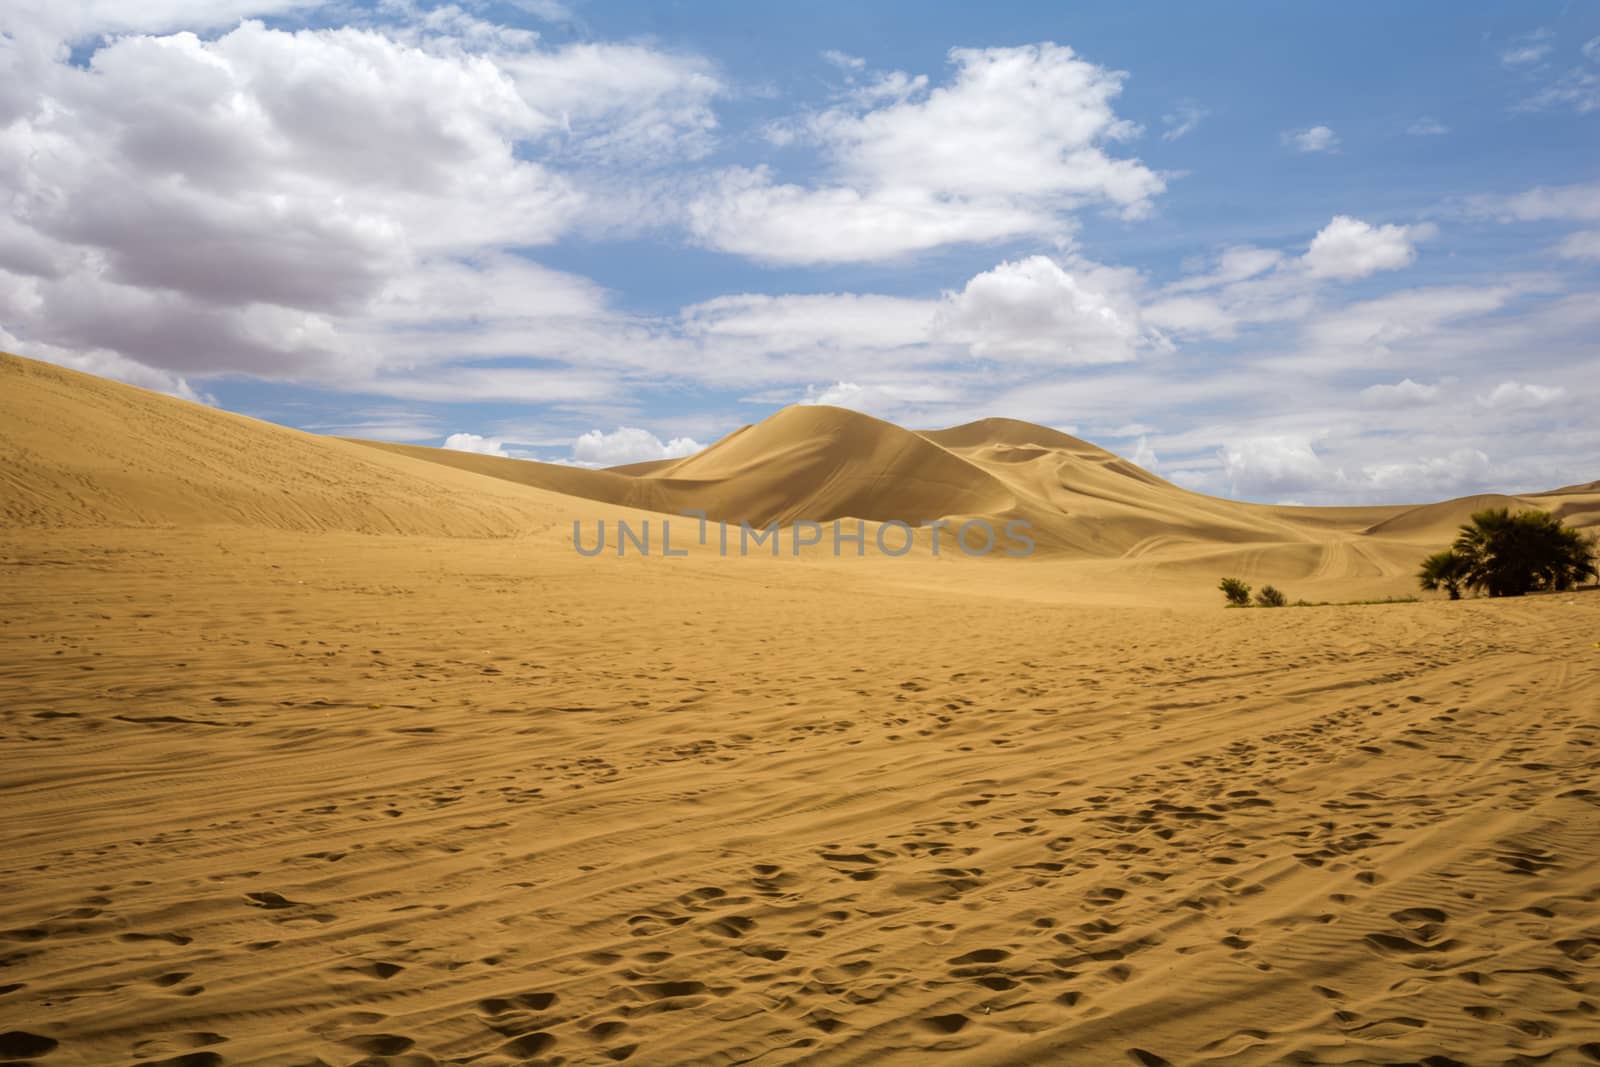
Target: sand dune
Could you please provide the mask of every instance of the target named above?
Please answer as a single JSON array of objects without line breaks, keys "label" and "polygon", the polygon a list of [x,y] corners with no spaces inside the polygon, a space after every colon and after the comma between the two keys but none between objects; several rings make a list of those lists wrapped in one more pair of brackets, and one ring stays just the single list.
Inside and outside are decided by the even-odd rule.
[{"label": "sand dune", "polygon": [[[1198,497],[1067,435],[1002,419],[919,435],[834,409],[790,409],[685,461],[597,472],[431,450],[326,440],[9,357],[0,358],[0,799],[0,1060],[50,1065],[807,1064],[1583,1064],[1600,1057],[1600,593],[1242,613],[1220,608],[1217,575],[1296,579],[1315,597],[1410,593],[1416,560],[1472,501],[1401,508],[1280,509]],[[785,522],[803,511],[1025,514],[1048,526],[1052,545],[1031,560],[579,557],[568,544],[572,518],[656,517],[690,499]],[[1586,514],[1591,485],[1507,499]]]},{"label": "sand dune", "polygon": [[1505,508],[1515,511],[1541,506],[1533,500],[1498,494],[1479,494],[1411,508],[1374,524],[1363,532],[1368,534],[1434,543],[1443,543],[1451,540],[1460,526],[1469,521],[1472,514],[1485,510]]},{"label": "sand dune", "polygon": [[6,489],[0,501],[0,525],[15,528],[230,525],[296,531],[344,530],[369,533],[508,536],[527,531],[531,521],[563,514],[570,500],[492,480],[462,475],[440,465],[402,459],[340,440],[308,434],[17,357],[0,355],[0,462]]},{"label": "sand dune", "polygon": [[714,519],[763,525],[850,518],[911,523],[982,518],[999,527],[1012,518],[1029,522],[1043,551],[1083,558],[1142,556],[1154,550],[1237,543],[1303,543],[1359,533],[1362,525],[1403,513],[1405,508],[1331,509],[1271,508],[1208,497],[1184,490],[1108,452],[1054,430],[1012,420],[992,419],[947,430],[915,433],[853,411],[823,406],[786,408],[759,425],[745,427],[688,459],[598,470],[367,441],[371,447],[486,475],[616,505],[669,513],[698,509]]},{"label": "sand dune", "polygon": [[697,509],[716,519],[762,525],[852,518],[913,523],[981,517],[999,526],[1012,519],[1028,522],[1040,552],[1086,559],[1129,558],[1180,569],[1196,564],[1228,567],[1270,579],[1331,577],[1410,579],[1419,544],[1446,545],[1473,512],[1487,507],[1544,508],[1581,527],[1600,526],[1600,493],[1584,487],[1518,497],[1486,495],[1424,505],[1311,508],[1246,504],[1187,491],[1103,449],[1058,431],[1015,420],[991,418],[945,430],[914,433],[853,411],[822,406],[786,408],[759,425],[743,427],[694,457],[596,470],[365,441],[373,448],[605,503],[672,514]]}]

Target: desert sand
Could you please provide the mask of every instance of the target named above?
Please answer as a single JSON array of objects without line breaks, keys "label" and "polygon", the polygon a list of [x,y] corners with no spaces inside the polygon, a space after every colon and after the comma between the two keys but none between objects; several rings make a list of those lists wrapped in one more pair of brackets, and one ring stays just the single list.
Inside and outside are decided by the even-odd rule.
[{"label": "desert sand", "polygon": [[[1309,509],[1242,504],[1191,494],[1075,437],[1002,419],[920,434],[836,408],[788,408],[686,460],[601,471],[313,436],[10,356],[0,357],[0,964],[0,1059],[43,1064],[1240,1064],[1594,1064],[1600,1052],[1600,594],[1228,611],[1214,585],[1226,573],[1317,601],[1410,596],[1417,562],[1485,504],[1547,508],[1582,528],[1600,526],[1600,482],[1541,493],[1390,507]],[[572,522],[656,520],[685,507],[736,521],[1026,519],[1039,547],[1029,559],[854,555],[579,557]]]}]

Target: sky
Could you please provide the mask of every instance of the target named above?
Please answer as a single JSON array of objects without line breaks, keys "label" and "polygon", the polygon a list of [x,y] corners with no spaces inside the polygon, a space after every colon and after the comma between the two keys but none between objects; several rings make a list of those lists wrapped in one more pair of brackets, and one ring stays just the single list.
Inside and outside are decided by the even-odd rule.
[{"label": "sky", "polygon": [[1060,428],[1122,454],[1183,487],[1235,499],[1312,504],[1389,503],[1558,487],[1600,474],[1600,4],[1576,3],[935,3],[814,4],[197,0],[0,0],[0,348],[310,431],[599,466],[688,454],[791,403],[833,403],[919,430],[1001,415]]}]

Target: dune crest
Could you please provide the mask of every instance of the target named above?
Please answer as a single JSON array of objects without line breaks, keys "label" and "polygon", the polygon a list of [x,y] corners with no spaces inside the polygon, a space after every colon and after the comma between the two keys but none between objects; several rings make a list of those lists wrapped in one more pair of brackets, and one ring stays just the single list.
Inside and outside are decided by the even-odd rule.
[{"label": "dune crest", "polygon": [[220,525],[311,532],[327,530],[458,536],[511,536],[528,528],[530,521],[558,514],[556,501],[548,496],[393,456],[18,357],[0,355],[0,455],[8,488],[0,505],[0,524],[10,527],[189,526]]}]

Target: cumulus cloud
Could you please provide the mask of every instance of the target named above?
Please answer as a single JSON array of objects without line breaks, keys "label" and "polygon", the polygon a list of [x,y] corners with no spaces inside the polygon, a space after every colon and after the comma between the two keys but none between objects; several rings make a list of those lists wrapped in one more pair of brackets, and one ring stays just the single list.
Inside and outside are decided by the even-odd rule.
[{"label": "cumulus cloud", "polygon": [[1445,496],[1479,487],[1495,473],[1487,453],[1475,448],[1459,448],[1441,456],[1369,464],[1362,467],[1359,483],[1363,492],[1387,495],[1395,491],[1421,498]]},{"label": "cumulus cloud", "polygon": [[677,437],[665,442],[645,429],[624,426],[608,433],[596,429],[580,435],[572,446],[572,462],[577,465],[592,467],[606,467],[643,462],[686,457],[702,450],[705,446],[688,437]]},{"label": "cumulus cloud", "polygon": [[1449,127],[1435,119],[1425,116],[1412,122],[1407,128],[1407,133],[1412,136],[1441,136],[1450,132]]},{"label": "cumulus cloud", "polygon": [[1436,234],[1432,224],[1375,226],[1350,216],[1336,216],[1314,236],[1305,254],[1295,257],[1276,250],[1243,245],[1224,249],[1212,259],[1191,266],[1191,273],[1153,293],[1142,308],[1145,324],[1178,338],[1232,339],[1245,326],[1302,320],[1316,311],[1318,292],[1329,283],[1351,281],[1379,271],[1401,269],[1416,260],[1415,244]]},{"label": "cumulus cloud", "polygon": [[1137,127],[1117,117],[1112,107],[1124,76],[1081,59],[1069,48],[1048,43],[1014,48],[952,49],[950,82],[937,87],[907,76],[878,79],[873,90],[811,115],[785,134],[818,147],[830,165],[825,179],[813,184],[783,183],[766,166],[731,168],[709,180],[687,209],[690,229],[707,246],[775,263],[818,263],[879,260],[949,244],[991,242],[1024,235],[1065,234],[1070,228],[1069,211],[1101,203],[1130,218],[1144,214],[1165,186],[1161,178],[1136,160],[1115,158],[1107,148],[1136,134]]},{"label": "cumulus cloud", "polygon": [[[1075,256],[1060,260],[1040,255],[1000,263],[936,300],[862,294],[744,295],[721,297],[683,309],[680,325],[686,336],[705,343],[702,354],[716,358],[720,345],[742,343],[741,361],[750,363],[752,351],[788,358],[780,366],[791,371],[806,369],[806,362],[867,355],[881,368],[901,349],[920,361],[942,354],[948,359],[963,353],[984,360],[1075,364],[1123,362],[1135,358],[1139,348],[1161,341],[1142,324],[1138,303],[1139,278],[1134,271],[1107,267]],[[761,365],[769,374],[781,368],[770,360]]]},{"label": "cumulus cloud", "polygon": [[454,433],[445,438],[443,447],[447,449],[506,458],[510,455],[504,448],[504,443],[500,438],[483,436],[471,433]]},{"label": "cumulus cloud", "polygon": [[[876,374],[875,380],[864,383],[841,379],[825,386],[807,385],[803,393],[792,402],[803,405],[826,405],[847,408],[902,423],[942,423],[950,421],[940,413],[960,404],[966,391],[960,382],[931,380],[925,375],[900,376]],[[748,398],[762,402],[786,402],[792,395]]]},{"label": "cumulus cloud", "polygon": [[[536,34],[486,26],[455,8],[428,9],[402,25],[361,25],[291,32],[236,18],[244,8],[170,1],[152,5],[53,5],[51,18],[24,24],[14,11],[0,16],[0,179],[11,193],[8,218],[0,225],[0,270],[18,275],[26,300],[12,300],[5,322],[24,354],[115,352],[97,362],[128,378],[134,363],[157,375],[231,372],[375,386],[386,371],[479,356],[564,354],[579,347],[617,352],[628,327],[609,313],[597,287],[501,251],[549,243],[573,230],[593,198],[550,162],[641,166],[704,149],[716,125],[709,104],[723,89],[706,62],[636,46],[582,44],[542,51]],[[57,44],[73,35],[231,24],[219,34],[129,32],[90,47],[83,63],[70,64]],[[574,317],[596,320],[581,338]],[[251,12],[286,8],[270,2],[250,5]],[[598,347],[592,334],[603,327],[612,335]]]},{"label": "cumulus cloud", "polygon": [[1435,235],[1435,229],[1429,224],[1414,226],[1387,225],[1373,226],[1359,219],[1341,215],[1335,217],[1315,236],[1303,258],[1311,275],[1344,279],[1360,278],[1379,271],[1399,269],[1410,265],[1416,258],[1415,242]]},{"label": "cumulus cloud", "polygon": [[1274,435],[1241,439],[1223,446],[1218,452],[1232,495],[1256,498],[1277,498],[1309,488],[1322,488],[1332,475],[1315,451],[1311,440],[1303,437]]},{"label": "cumulus cloud", "polygon": [[1436,400],[1440,394],[1440,385],[1419,383],[1407,378],[1395,384],[1377,384],[1362,390],[1361,396],[1364,402],[1374,407],[1408,407],[1424,405]]},{"label": "cumulus cloud", "polygon": [[804,405],[823,405],[856,408],[869,391],[854,382],[839,381],[820,389],[814,386],[808,386],[804,397],[797,402]]},{"label": "cumulus cloud", "polygon": [[[1480,490],[1500,474],[1482,449],[1461,446],[1440,454],[1417,456],[1413,458],[1360,461],[1348,466],[1332,462],[1307,438],[1290,435],[1249,438],[1226,445],[1217,454],[1230,496],[1285,502],[1353,496],[1362,500],[1428,500]],[[1203,488],[1205,477],[1187,473],[1180,480]]]},{"label": "cumulus cloud", "polygon": [[1136,301],[1132,294],[1135,279],[1132,272],[1090,265],[1068,269],[1047,256],[1035,256],[1007,262],[972,278],[961,291],[947,295],[935,327],[940,336],[966,344],[973,355],[985,359],[1039,360],[1065,364],[1123,362],[1134,358],[1143,333]]},{"label": "cumulus cloud", "polygon": [[1549,386],[1511,381],[1501,383],[1486,394],[1477,398],[1483,407],[1505,409],[1523,409],[1544,407],[1565,397],[1564,386]]},{"label": "cumulus cloud", "polygon": [[16,25],[65,42],[78,42],[94,37],[231,27],[247,16],[267,17],[320,6],[323,0],[148,0],[135,4],[112,0],[16,0],[11,5]]},{"label": "cumulus cloud", "polygon": [[1302,153],[1323,153],[1337,151],[1340,143],[1339,137],[1331,128],[1324,125],[1317,125],[1301,130],[1285,131],[1280,138],[1283,144]]},{"label": "cumulus cloud", "polygon": [[941,198],[936,191],[914,187],[861,191],[848,186],[807,187],[777,183],[769,167],[734,167],[708,179],[685,209],[689,228],[700,241],[713,248],[772,263],[817,264],[880,260],[950,244],[985,243],[1018,236],[1052,225],[1051,220],[1027,205],[1000,198],[981,200]]}]

